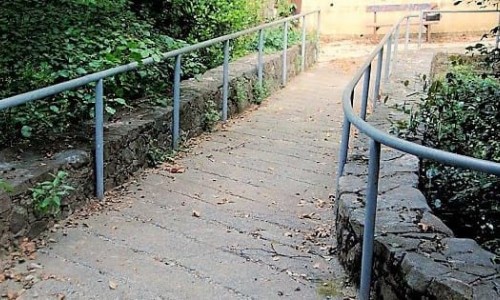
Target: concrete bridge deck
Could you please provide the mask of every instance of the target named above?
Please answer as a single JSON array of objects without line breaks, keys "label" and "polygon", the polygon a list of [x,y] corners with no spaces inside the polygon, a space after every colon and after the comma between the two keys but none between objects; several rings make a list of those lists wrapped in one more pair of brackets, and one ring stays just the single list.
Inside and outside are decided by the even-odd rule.
[{"label": "concrete bridge deck", "polygon": [[[258,109],[245,114],[214,133],[198,138],[186,155],[175,161],[174,170],[168,165],[146,171],[136,180],[107,197],[107,204],[100,212],[71,217],[52,230],[47,239],[49,245],[37,251],[35,260],[17,266],[19,274],[26,274],[26,268],[32,269],[27,280],[3,282],[3,289],[22,293],[21,299],[137,299],[343,299],[355,296],[354,288],[345,285],[346,278],[335,256],[335,243],[332,232],[334,180],[342,116],[340,97],[342,89],[349,79],[353,62],[341,64],[325,61],[292,80],[286,88],[273,95]],[[23,282],[29,288],[22,291]]]},{"label": "concrete bridge deck", "polygon": [[[355,43],[346,47],[344,41],[326,46],[317,65],[290,81],[286,88],[273,95],[258,108],[230,121],[216,132],[202,136],[193,141],[181,157],[156,169],[147,170],[126,185],[108,194],[104,203],[98,203],[53,227],[45,238],[46,245],[36,251],[31,243],[20,246],[34,258],[17,264],[11,271],[12,280],[5,280],[0,273],[0,296],[12,299],[318,299],[351,299],[356,295],[336,257],[336,244],[333,232],[334,217],[332,208],[337,157],[343,115],[340,102],[342,90],[366,55],[373,49],[373,45]],[[432,48],[442,49],[445,45],[433,43]],[[466,47],[455,43],[453,47]]]}]

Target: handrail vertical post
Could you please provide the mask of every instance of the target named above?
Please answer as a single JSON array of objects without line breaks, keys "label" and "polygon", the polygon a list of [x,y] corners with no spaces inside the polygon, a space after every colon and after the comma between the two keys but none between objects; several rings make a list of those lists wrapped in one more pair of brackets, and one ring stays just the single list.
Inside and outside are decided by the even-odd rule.
[{"label": "handrail vertical post", "polygon": [[[345,165],[347,161],[348,152],[350,136],[351,123],[350,122],[346,116],[344,116],[344,121],[343,121],[341,141],[339,157],[337,176],[337,188],[338,186],[339,180],[342,175],[343,177],[344,169]],[[351,106],[353,105],[354,99],[354,89],[351,93]]]},{"label": "handrail vertical post", "polygon": [[226,122],[227,121],[228,113],[228,106],[229,74],[229,53],[230,41],[226,40],[224,44],[224,54],[223,75],[223,93],[222,114],[222,121]]},{"label": "handrail vertical post", "polygon": [[380,88],[382,76],[382,71],[384,56],[384,48],[381,48],[378,54],[377,63],[376,75],[375,82],[373,98],[373,109],[375,108],[380,95]]},{"label": "handrail vertical post", "polygon": [[418,41],[418,49],[422,48],[421,47],[422,41],[423,27],[424,27],[423,23],[423,19],[424,15],[423,11],[420,11],[419,16],[419,24]]},{"label": "handrail vertical post", "polygon": [[104,143],[103,139],[104,123],[104,114],[103,91],[103,79],[98,79],[95,90],[95,161],[96,195],[98,199],[102,200],[104,197]]},{"label": "handrail vertical post", "polygon": [[318,10],[317,15],[317,23],[316,36],[315,57],[316,62],[318,58],[320,40],[321,26],[321,10]]},{"label": "handrail vertical post", "polygon": [[[499,49],[500,37],[500,10],[498,13],[498,19],[496,35],[496,49]],[[497,5],[497,11],[498,9],[498,3]]]},{"label": "handrail vertical post", "polygon": [[408,49],[409,43],[410,25],[410,17],[408,16],[406,17],[406,21],[405,38],[405,51],[409,50]]},{"label": "handrail vertical post", "polygon": [[306,18],[304,15],[302,18],[302,33],[301,56],[301,72],[304,72],[305,68],[305,64],[306,60],[305,61],[306,49]]},{"label": "handrail vertical post", "polygon": [[392,61],[389,73],[391,74],[392,72],[392,67],[395,65],[392,63],[396,62],[397,58],[399,42],[400,26],[399,24],[396,28],[394,36],[394,52],[392,57]]},{"label": "handrail vertical post", "polygon": [[283,55],[282,78],[282,85],[285,86],[286,86],[287,80],[287,59],[288,39],[288,29],[289,23],[287,20],[284,24],[283,43]]},{"label": "handrail vertical post", "polygon": [[362,250],[362,259],[361,280],[359,294],[359,299],[364,300],[369,300],[372,270],[373,256],[373,250],[375,227],[377,204],[380,160],[380,154],[381,146],[379,142],[374,140],[370,140],[370,154],[368,170],[368,177],[367,192],[365,204],[365,215]]},{"label": "handrail vertical post", "polygon": [[174,93],[173,106],[173,116],[172,121],[173,119],[172,130],[172,148],[177,150],[180,136],[180,88],[181,66],[181,55],[177,55],[175,63],[174,80],[174,88],[173,95]]},{"label": "handrail vertical post", "polygon": [[384,76],[385,81],[388,81],[390,76],[390,70],[392,46],[392,33],[391,36],[388,38],[386,48],[387,53],[386,54],[386,59],[385,63]]},{"label": "handrail vertical post", "polygon": [[258,67],[257,65],[258,71],[258,84],[259,88],[263,88],[263,61],[264,41],[264,30],[260,28],[259,32],[259,36],[258,53]]},{"label": "handrail vertical post", "polygon": [[371,65],[370,63],[364,73],[364,78],[362,94],[360,118],[364,120],[366,119],[367,109],[368,100],[369,96],[370,81],[371,73]]}]

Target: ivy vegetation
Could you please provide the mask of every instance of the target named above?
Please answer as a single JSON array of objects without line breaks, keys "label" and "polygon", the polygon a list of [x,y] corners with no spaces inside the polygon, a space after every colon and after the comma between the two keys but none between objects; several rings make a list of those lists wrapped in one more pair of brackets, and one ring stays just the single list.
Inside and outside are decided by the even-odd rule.
[{"label": "ivy vegetation", "polygon": [[[87,0],[13,0],[0,2],[0,43],[2,47],[0,58],[0,99],[65,81],[98,71],[150,57],[159,61],[161,53],[246,28],[265,21],[263,1],[253,0]],[[94,114],[94,86],[90,85],[6,110],[0,111],[0,144],[10,146],[21,141],[34,142],[38,138],[45,143],[50,136],[55,140],[72,132],[80,133],[91,124]],[[118,118],[117,114],[123,113],[142,105],[168,105],[170,100],[170,84],[173,71],[173,60],[167,60],[104,80],[106,119]],[[194,76],[222,63],[222,45],[217,45],[183,56],[182,71],[183,78]],[[231,42],[231,52],[232,58],[242,56],[256,49],[256,35],[249,35]],[[266,30],[266,48],[279,50],[283,41],[280,34],[281,28]],[[278,0],[278,16],[285,16],[294,10],[287,0]],[[292,28],[289,38],[290,45],[299,40]]]}]

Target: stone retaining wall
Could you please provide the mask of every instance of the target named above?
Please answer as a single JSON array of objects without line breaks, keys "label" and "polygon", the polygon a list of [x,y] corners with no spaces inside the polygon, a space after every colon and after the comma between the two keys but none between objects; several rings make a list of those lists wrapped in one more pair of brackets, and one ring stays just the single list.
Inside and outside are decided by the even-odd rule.
[{"label": "stone retaining wall", "polygon": [[[14,188],[14,193],[9,195],[0,190],[0,254],[19,237],[35,237],[45,229],[49,219],[36,216],[28,189],[37,183],[51,179],[51,175],[64,168],[69,174],[69,183],[77,189],[71,196],[66,198],[63,204],[63,216],[68,215],[85,200],[94,195],[94,169],[92,144],[83,142],[72,149],[56,153],[48,159],[45,154],[25,152],[21,155],[14,149],[7,149],[0,152],[0,166],[1,178],[6,179]],[[119,122],[105,124],[105,189],[109,190],[123,183],[135,173],[147,166],[148,154],[156,149],[169,149],[171,144],[171,107],[165,108],[157,107],[153,109],[143,109],[131,115],[121,118]],[[198,78],[181,82],[181,134],[183,139],[198,135],[207,127],[205,114],[221,110],[222,88],[222,66],[208,71]],[[256,55],[251,55],[230,63],[230,89],[228,114],[232,116],[244,110],[255,101],[257,96],[255,92],[256,80]],[[270,93],[280,88],[283,66],[281,52],[264,56],[264,87]],[[300,46],[294,46],[287,51],[288,79],[296,76],[300,71]],[[315,63],[317,56],[315,44],[308,44],[306,54],[306,68]]]},{"label": "stone retaining wall", "polygon": [[[378,205],[376,220],[372,296],[377,299],[498,299],[500,295],[500,266],[495,255],[483,249],[474,240],[455,238],[452,231],[438,218],[432,212],[424,196],[418,189],[418,181],[419,161],[417,157],[384,147],[382,147]],[[337,219],[336,230],[339,258],[346,269],[358,281],[361,262],[361,244],[363,235],[368,156],[368,139],[362,136],[353,141],[349,160],[345,168],[345,174],[341,177],[337,192],[338,197],[336,208]],[[400,109],[404,102],[409,103],[417,101],[424,95],[422,74],[429,74],[433,52],[423,51],[402,57],[389,84],[385,85],[383,98],[389,97],[386,105],[380,104],[368,122],[387,132],[391,129],[390,123],[409,118]],[[407,79],[409,84],[403,84]]]}]

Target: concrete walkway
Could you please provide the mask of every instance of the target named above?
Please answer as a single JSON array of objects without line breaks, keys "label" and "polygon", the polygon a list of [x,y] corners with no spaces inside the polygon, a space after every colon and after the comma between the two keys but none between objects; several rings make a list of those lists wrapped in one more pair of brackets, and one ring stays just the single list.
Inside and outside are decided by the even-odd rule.
[{"label": "concrete walkway", "polygon": [[[46,240],[50,242],[36,254],[36,259],[19,265],[16,270],[28,278],[21,279],[27,289],[22,291],[21,299],[123,299],[337,299],[345,299],[355,295],[353,288],[345,286],[345,275],[335,256],[335,243],[332,233],[334,180],[342,115],[339,95],[354,69],[351,62],[341,65],[330,62],[323,62],[289,83],[288,87],[269,98],[259,109],[230,122],[226,127],[212,134],[199,138],[187,155],[175,162],[183,173],[172,173],[167,166],[147,171],[121,191],[109,196],[106,208],[98,213],[76,216],[55,227]],[[7,280],[0,288],[19,292],[22,284]]]}]

